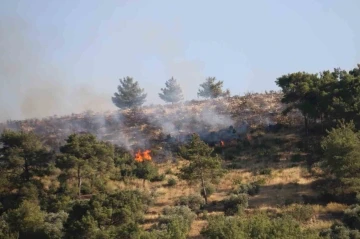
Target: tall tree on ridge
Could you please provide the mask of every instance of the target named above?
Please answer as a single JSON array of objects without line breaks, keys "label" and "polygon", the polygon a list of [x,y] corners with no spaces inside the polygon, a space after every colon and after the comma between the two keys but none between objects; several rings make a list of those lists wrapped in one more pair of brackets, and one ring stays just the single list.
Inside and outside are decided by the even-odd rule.
[{"label": "tall tree on ridge", "polygon": [[182,100],[183,100],[183,96],[181,87],[180,86],[174,78],[173,77],[167,81],[166,81],[165,85],[167,86],[165,88],[161,88],[162,93],[159,93],[159,97],[166,102],[176,103]]},{"label": "tall tree on ridge", "polygon": [[147,95],[148,94],[144,93],[144,89],[141,89],[137,81],[134,81],[133,78],[129,77],[124,77],[126,78],[120,79],[120,84],[118,87],[118,92],[115,92],[113,98],[112,96],[112,101],[115,105],[116,106],[121,109],[138,107],[144,104],[146,100]]}]

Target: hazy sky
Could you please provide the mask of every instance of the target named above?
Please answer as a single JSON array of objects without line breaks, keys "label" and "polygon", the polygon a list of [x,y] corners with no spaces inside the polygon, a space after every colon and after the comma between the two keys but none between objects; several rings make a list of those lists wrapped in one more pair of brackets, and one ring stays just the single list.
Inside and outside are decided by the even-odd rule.
[{"label": "hazy sky", "polygon": [[296,71],[306,71],[313,72],[340,67],[348,70],[360,63],[360,0],[304,0],[300,1],[280,0],[259,0],[255,1],[229,0],[220,1],[208,0],[146,0],[21,0],[0,0],[0,120],[77,112],[90,109],[97,110],[115,109],[111,102],[111,97],[116,90],[120,77],[133,76],[148,93],[148,103],[162,103],[157,94],[166,80],[174,76],[183,87],[185,99],[194,99],[199,85],[208,75],[224,81],[225,88],[229,88],[233,94],[242,94],[247,91],[260,91],[277,89],[274,81],[279,76]]}]

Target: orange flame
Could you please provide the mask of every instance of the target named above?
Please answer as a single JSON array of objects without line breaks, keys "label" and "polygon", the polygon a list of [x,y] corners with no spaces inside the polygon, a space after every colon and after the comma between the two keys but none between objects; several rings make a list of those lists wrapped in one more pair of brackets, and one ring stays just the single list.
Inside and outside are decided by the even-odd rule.
[{"label": "orange flame", "polygon": [[146,150],[143,152],[142,152],[139,150],[135,155],[135,161],[140,162],[144,162],[142,161],[148,160],[148,161],[152,160],[151,155],[150,156],[151,151],[150,150]]},{"label": "orange flame", "polygon": [[222,148],[225,144],[224,141],[220,141],[220,145]]}]

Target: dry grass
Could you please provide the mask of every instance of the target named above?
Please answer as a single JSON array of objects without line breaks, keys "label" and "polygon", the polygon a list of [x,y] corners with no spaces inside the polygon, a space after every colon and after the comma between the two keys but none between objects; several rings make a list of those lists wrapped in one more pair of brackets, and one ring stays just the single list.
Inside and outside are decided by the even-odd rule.
[{"label": "dry grass", "polygon": [[319,214],[325,214],[323,213],[332,214],[339,214],[341,213],[348,208],[348,205],[333,202],[329,202],[326,206],[317,205],[313,205],[314,210]]}]

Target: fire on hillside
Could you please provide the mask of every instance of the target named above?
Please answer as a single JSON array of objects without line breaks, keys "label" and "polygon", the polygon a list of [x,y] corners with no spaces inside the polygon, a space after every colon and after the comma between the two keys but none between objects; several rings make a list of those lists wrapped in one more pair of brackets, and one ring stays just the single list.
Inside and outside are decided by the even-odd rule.
[{"label": "fire on hillside", "polygon": [[139,150],[135,155],[135,161],[140,162],[147,161],[151,161],[152,159],[151,154],[150,156],[151,151],[150,150],[146,150],[142,152]]}]

